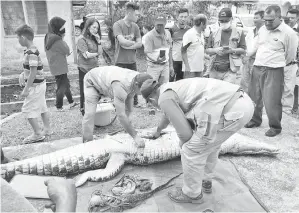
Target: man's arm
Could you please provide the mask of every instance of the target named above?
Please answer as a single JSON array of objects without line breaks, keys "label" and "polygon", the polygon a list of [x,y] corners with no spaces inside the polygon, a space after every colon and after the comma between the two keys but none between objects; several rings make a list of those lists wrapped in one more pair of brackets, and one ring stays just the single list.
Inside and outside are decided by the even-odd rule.
[{"label": "man's arm", "polygon": [[186,45],[182,46],[181,50],[183,63],[185,64],[185,71],[188,71],[186,72],[190,71],[190,66],[188,61],[187,52],[188,47],[191,45],[191,42],[187,43]]},{"label": "man's arm", "polygon": [[137,38],[136,41],[136,43],[128,47],[122,46],[124,49],[137,49],[142,47],[142,42],[141,38]]},{"label": "man's arm", "polygon": [[172,91],[170,90],[161,94],[160,99],[162,99],[159,104],[161,109],[165,114],[165,118],[163,117],[157,129],[158,132],[163,127],[165,128],[166,123],[166,119],[173,125],[182,144],[188,141],[189,141],[193,134],[193,132],[190,125],[185,116],[178,103],[175,99],[176,94]]},{"label": "man's arm", "polygon": [[[296,59],[296,55],[298,46],[298,40],[297,34],[295,32],[287,35],[286,38],[287,38],[285,42],[286,46],[285,53],[286,51],[286,64],[287,64],[295,60]],[[293,45],[296,44],[297,44],[297,45]]]},{"label": "man's arm", "polygon": [[132,41],[125,39],[125,38],[122,33],[121,27],[120,27],[119,23],[115,22],[117,23],[114,23],[113,28],[113,33],[115,37],[119,42],[122,47],[128,47],[134,45],[135,43],[136,42]]},{"label": "man's arm", "polygon": [[130,94],[131,95],[128,95],[126,100],[125,103],[126,109],[125,107],[125,112],[128,118],[130,118],[130,116],[133,110],[133,105],[134,95]]},{"label": "man's arm", "polygon": [[128,95],[127,93],[122,87],[120,83],[121,82],[113,82],[111,86],[112,86],[112,88],[114,96],[114,104],[116,109],[116,113],[121,124],[124,128],[128,134],[129,134],[134,138],[136,137],[137,133],[137,132],[133,127],[126,114],[126,102],[125,104]]}]

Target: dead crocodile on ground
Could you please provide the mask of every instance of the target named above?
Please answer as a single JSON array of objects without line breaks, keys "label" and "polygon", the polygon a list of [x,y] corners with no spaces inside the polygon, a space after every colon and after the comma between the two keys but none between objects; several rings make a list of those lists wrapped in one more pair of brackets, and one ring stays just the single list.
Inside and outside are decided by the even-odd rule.
[{"label": "dead crocodile on ground", "polygon": [[[30,174],[41,175],[64,176],[72,175],[82,173],[76,180],[76,187],[81,186],[87,181],[103,181],[111,179],[119,173],[125,164],[146,165],[162,162],[176,158],[180,156],[179,138],[172,127],[165,129],[166,134],[155,140],[146,140],[145,149],[137,149],[133,144],[133,140],[128,134],[122,133],[112,136],[107,136],[106,138],[92,141],[73,146],[47,154],[23,160],[1,165],[1,176],[9,181],[15,174]],[[221,145],[220,154],[234,154],[238,155],[249,154],[255,154],[274,155],[278,154],[279,149],[274,146],[260,142],[249,137],[236,133]],[[145,132],[150,130],[143,130]]]}]

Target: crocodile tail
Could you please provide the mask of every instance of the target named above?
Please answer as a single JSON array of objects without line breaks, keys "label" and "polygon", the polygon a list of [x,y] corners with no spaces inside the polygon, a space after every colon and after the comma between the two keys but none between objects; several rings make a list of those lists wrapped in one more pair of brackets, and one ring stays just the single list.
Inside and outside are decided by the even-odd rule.
[{"label": "crocodile tail", "polygon": [[21,161],[17,161],[6,164],[1,164],[1,175],[3,179],[9,180],[16,174],[48,175],[57,176],[64,176],[68,175],[81,173],[93,169],[97,169],[105,166],[110,156],[109,152],[104,149],[97,152],[97,149],[100,144],[98,141],[91,141],[93,142],[81,144],[47,154],[27,159]]},{"label": "crocodile tail", "polygon": [[276,147],[272,145],[265,143],[259,141],[243,135],[237,133],[233,135],[221,145],[220,154],[224,154],[229,153],[238,155],[247,154],[260,154],[271,155],[275,155],[279,153],[279,149]]}]

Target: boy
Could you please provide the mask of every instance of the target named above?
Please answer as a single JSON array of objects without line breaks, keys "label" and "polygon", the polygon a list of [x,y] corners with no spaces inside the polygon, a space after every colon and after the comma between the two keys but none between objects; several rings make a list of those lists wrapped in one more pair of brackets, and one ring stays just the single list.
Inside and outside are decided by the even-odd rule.
[{"label": "boy", "polygon": [[[34,133],[24,139],[23,143],[32,143],[44,140],[46,135],[50,135],[52,133],[50,128],[49,115],[45,97],[46,89],[46,81],[44,77],[43,69],[43,65],[37,47],[33,43],[34,33],[32,28],[25,24],[17,29],[15,33],[17,34],[19,42],[21,46],[26,47],[24,54],[23,64],[24,72],[20,74],[19,80],[20,86],[25,86],[20,96],[25,98],[24,103],[22,108],[22,112],[24,113],[33,129]],[[44,126],[44,130],[42,132],[38,123],[38,117],[41,115]]]}]

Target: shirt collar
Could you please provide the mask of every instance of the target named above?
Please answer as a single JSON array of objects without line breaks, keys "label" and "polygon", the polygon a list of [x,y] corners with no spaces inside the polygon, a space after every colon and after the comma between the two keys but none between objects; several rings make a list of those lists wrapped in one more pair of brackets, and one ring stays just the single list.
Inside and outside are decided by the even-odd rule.
[{"label": "shirt collar", "polygon": [[275,29],[272,31],[281,31],[281,33],[284,29],[285,25],[283,21],[282,21],[280,25]]},{"label": "shirt collar", "polygon": [[298,26],[297,22],[293,27],[293,29],[296,29],[297,31]]},{"label": "shirt collar", "polygon": [[[157,32],[155,28],[154,27],[153,32],[156,37],[163,37],[166,35],[165,31],[163,35],[162,33],[162,35]],[[166,30],[166,29],[165,28],[165,30]]]}]

